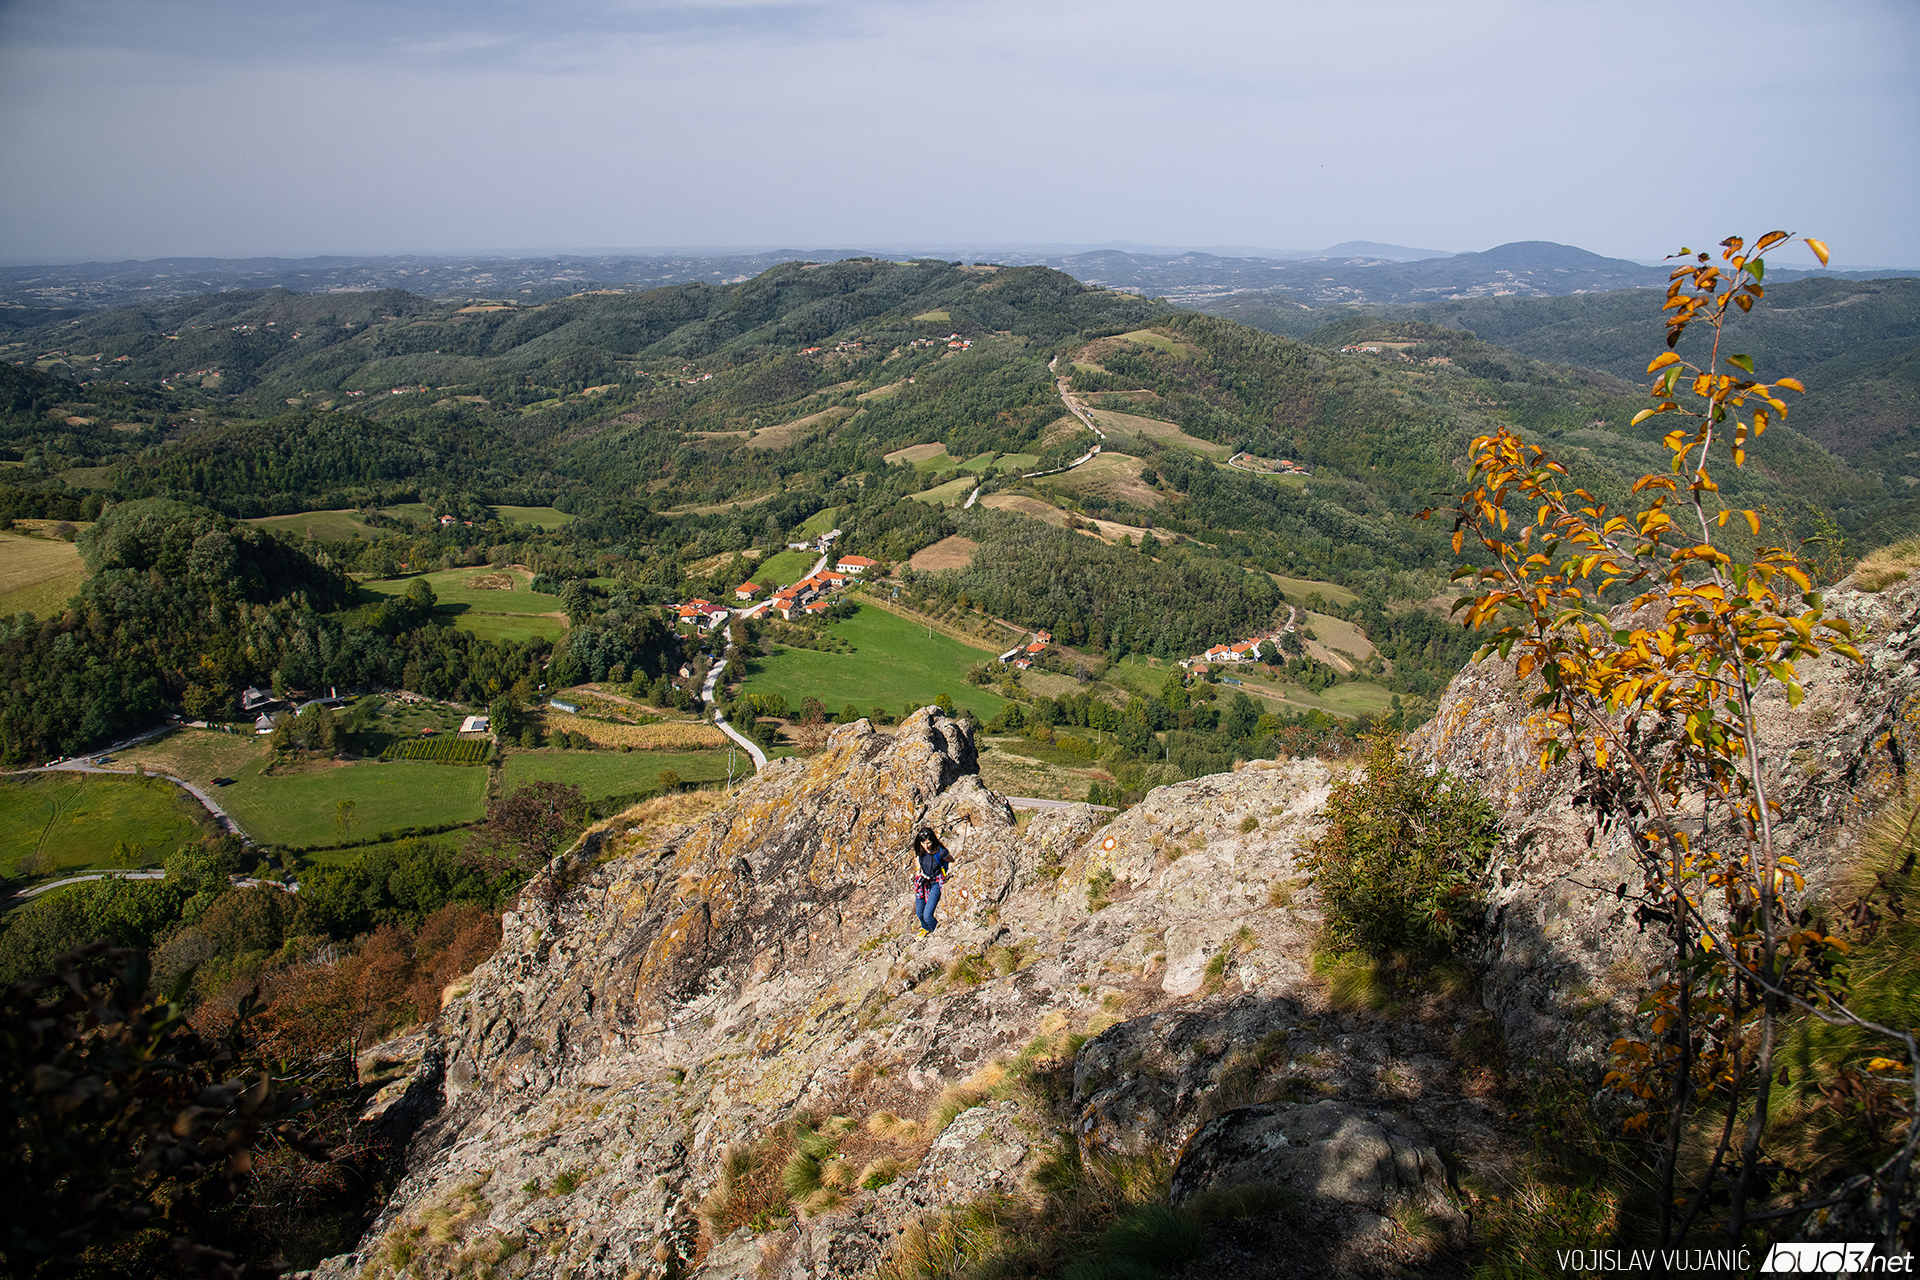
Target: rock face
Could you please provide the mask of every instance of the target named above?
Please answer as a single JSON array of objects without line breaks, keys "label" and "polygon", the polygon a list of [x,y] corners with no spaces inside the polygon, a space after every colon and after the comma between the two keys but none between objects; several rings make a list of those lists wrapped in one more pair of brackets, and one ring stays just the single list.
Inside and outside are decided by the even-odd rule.
[{"label": "rock face", "polygon": [[[914,1217],[993,1195],[1034,1195],[1028,1174],[1078,1143],[1091,1158],[1155,1149],[1169,1164],[1198,1127],[1235,1105],[1342,1098],[1386,1134],[1442,1125],[1454,1149],[1481,1150],[1492,1128],[1444,1052],[1454,1028],[1332,1012],[1307,967],[1317,913],[1294,865],[1332,780],[1320,761],[1257,762],[1236,772],[1160,789],[1117,819],[1080,806],[1021,819],[977,780],[968,730],[928,709],[883,735],[864,721],[837,729],[819,756],[776,762],[705,820],[649,836],[608,829],[547,869],[504,920],[502,948],[444,1010],[431,1055],[437,1074],[414,1082],[408,1114],[434,1112],[412,1139],[405,1178],[356,1253],[329,1261],[321,1275],[439,1275],[485,1263],[501,1276],[646,1277],[673,1275],[813,1277],[870,1275]],[[695,1217],[726,1157],[797,1113],[848,1116],[849,1142],[899,1168],[806,1213],[710,1234]],[[1070,1032],[1091,1037],[1074,1062],[1070,1118],[987,1093],[1001,1063],[1043,1036],[1064,1044]],[[919,824],[937,827],[956,858],[932,939],[913,939],[906,845]],[[884,1140],[880,1120],[921,1117]]]},{"label": "rock face", "polygon": [[[1617,833],[1575,803],[1580,778],[1571,763],[1543,774],[1538,766],[1545,721],[1528,703],[1536,689],[1514,679],[1514,663],[1493,658],[1464,669],[1449,685],[1435,718],[1413,736],[1415,756],[1476,782],[1501,813],[1505,842],[1494,866],[1482,967],[1484,998],[1501,1025],[1512,1064],[1522,1068],[1551,1063],[1592,1070],[1630,1016],[1660,938],[1642,930],[1614,890],[1641,884],[1631,851]],[[1794,708],[1774,689],[1757,706],[1772,794],[1781,804],[1781,848],[1800,862],[1812,897],[1821,895],[1864,822],[1903,781],[1916,746],[1916,695],[1920,693],[1920,582],[1909,581],[1877,594],[1840,587],[1826,594],[1828,613],[1849,619],[1865,663],[1833,658],[1799,665],[1806,698]]]}]

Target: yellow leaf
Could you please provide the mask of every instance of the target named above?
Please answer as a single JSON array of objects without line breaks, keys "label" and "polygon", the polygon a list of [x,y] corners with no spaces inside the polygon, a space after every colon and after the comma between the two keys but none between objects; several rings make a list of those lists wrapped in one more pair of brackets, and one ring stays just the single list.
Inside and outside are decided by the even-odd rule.
[{"label": "yellow leaf", "polygon": [[1806,388],[1797,378],[1785,377],[1777,380],[1773,385],[1783,387],[1804,394]]},{"label": "yellow leaf", "polygon": [[1743,513],[1750,527],[1752,534],[1758,536],[1761,526],[1761,522],[1757,513],[1752,510],[1745,510]]},{"label": "yellow leaf", "polygon": [[1809,237],[1805,242],[1824,266],[1829,263],[1829,251],[1827,246],[1823,241]]},{"label": "yellow leaf", "polygon": [[1681,359],[1676,353],[1670,351],[1659,354],[1648,366],[1646,372],[1652,374],[1669,365],[1680,363]]}]

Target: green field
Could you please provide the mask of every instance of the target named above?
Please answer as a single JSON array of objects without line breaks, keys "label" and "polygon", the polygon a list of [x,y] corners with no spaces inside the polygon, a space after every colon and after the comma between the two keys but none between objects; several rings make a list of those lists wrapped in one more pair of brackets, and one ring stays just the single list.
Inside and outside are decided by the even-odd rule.
[{"label": "green field", "polygon": [[547,531],[557,529],[571,522],[575,517],[552,507],[536,507],[526,506],[496,505],[491,509],[500,520],[532,525]]},{"label": "green field", "polygon": [[995,464],[993,469],[1003,474],[1015,474],[1034,469],[1039,461],[1039,454],[1002,454]]},{"label": "green field", "polygon": [[[422,575],[436,593],[435,616],[485,639],[524,641],[538,636],[553,640],[566,631],[559,598],[530,590],[531,577],[522,571],[468,567]],[[414,579],[409,577],[360,583],[361,601],[404,597]],[[474,585],[475,580],[511,581],[511,590]]]},{"label": "green field", "polygon": [[0,617],[9,617],[23,610],[44,617],[58,614],[85,579],[85,568],[74,545],[61,540],[27,537],[11,533],[0,533]]},{"label": "green field", "polygon": [[1180,356],[1190,356],[1196,353],[1196,349],[1189,344],[1177,342],[1165,336],[1150,330],[1136,330],[1118,336],[1124,341],[1129,341],[1153,347],[1169,354]]},{"label": "green field", "polygon": [[836,714],[851,701],[863,714],[876,705],[898,715],[904,708],[928,705],[942,692],[951,696],[956,706],[970,708],[980,720],[990,719],[1006,704],[996,695],[966,683],[965,672],[993,655],[936,632],[931,635],[906,619],[869,605],[861,607],[853,618],[831,625],[830,630],[853,646],[853,654],[830,654],[812,650],[779,648],[769,657],[750,660],[742,692],[784,696],[790,706],[798,707],[805,697],[815,697]]},{"label": "green field", "polygon": [[[236,782],[214,794],[249,834],[262,843],[300,846],[339,843],[342,839],[404,828],[479,821],[485,812],[486,768],[405,762],[369,763],[301,767],[262,777],[259,762],[235,773]],[[336,805],[339,800],[352,800],[356,805],[351,827],[344,834],[336,823]]]},{"label": "green field", "polygon": [[932,310],[913,317],[913,321],[920,322],[951,323],[951,317],[947,310]]},{"label": "green field", "polygon": [[397,518],[419,521],[431,521],[436,517],[432,507],[427,504],[417,502],[401,504],[382,509],[382,514]]},{"label": "green field", "polygon": [[911,496],[917,500],[936,505],[951,505],[964,502],[966,498],[979,483],[979,478],[973,475],[965,475]]},{"label": "green field", "polygon": [[960,465],[960,471],[978,474],[989,469],[994,461],[999,455],[990,451],[975,456]]},{"label": "green field", "polygon": [[1356,594],[1338,584],[1295,578],[1269,573],[1269,577],[1284,593],[1289,603],[1303,604],[1310,595],[1317,593],[1327,602],[1344,606],[1354,603],[1358,598]]},{"label": "green field", "polygon": [[786,550],[771,557],[754,567],[752,580],[764,588],[788,586],[805,576],[820,556],[815,552]]},{"label": "green field", "polygon": [[357,518],[357,512],[350,509],[342,509],[301,513],[292,515],[258,518],[247,522],[276,532],[291,531],[301,536],[332,540],[343,540],[373,534],[373,529]]},{"label": "green field", "polygon": [[[685,782],[724,782],[728,775],[728,752],[723,750],[681,753],[658,751],[583,751],[543,750],[510,752],[503,767],[503,783],[508,791],[537,779],[580,786],[588,801],[658,789],[658,774],[671,769]],[[752,776],[754,764],[744,751],[738,751],[734,762],[736,779]]]},{"label": "green field", "polygon": [[[157,865],[180,845],[214,832],[212,821],[198,803],[171,783],[56,771],[0,779],[0,875],[52,879],[72,870]],[[113,856],[117,844],[127,846],[119,858]]]},{"label": "green field", "polygon": [[829,507],[813,515],[792,531],[796,539],[803,537],[809,538],[816,537],[833,529],[840,510],[838,507]]}]

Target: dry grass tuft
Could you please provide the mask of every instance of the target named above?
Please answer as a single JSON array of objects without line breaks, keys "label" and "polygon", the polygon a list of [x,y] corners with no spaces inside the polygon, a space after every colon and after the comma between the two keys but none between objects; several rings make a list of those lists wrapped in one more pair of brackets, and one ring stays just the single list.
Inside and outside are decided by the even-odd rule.
[{"label": "dry grass tuft", "polygon": [[1909,538],[1871,552],[1860,561],[1847,582],[1862,592],[1876,593],[1907,579],[1920,569],[1920,539]]}]

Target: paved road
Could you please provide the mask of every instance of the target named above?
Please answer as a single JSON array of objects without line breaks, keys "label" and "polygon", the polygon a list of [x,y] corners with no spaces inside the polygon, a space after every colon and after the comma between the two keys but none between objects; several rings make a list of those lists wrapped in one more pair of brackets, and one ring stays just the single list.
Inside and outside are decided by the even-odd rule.
[{"label": "paved road", "polygon": [[[208,793],[196,785],[174,775],[150,769],[145,776],[166,781],[178,786],[192,796],[227,830],[251,844],[252,839],[229,813],[222,808]],[[39,772],[62,771],[123,776],[133,776],[133,769],[105,768],[91,764],[91,757],[64,761],[43,767]],[[171,730],[163,730],[131,741],[135,744]],[[107,748],[95,755],[110,754],[125,747]]]},{"label": "paved road", "polygon": [[[734,729],[716,708],[714,712],[714,724],[730,738],[749,753],[757,770],[765,768],[769,760],[758,746]],[[712,707],[715,701],[714,690],[719,676],[734,646],[729,645],[711,666],[702,691],[702,699],[707,706]]]},{"label": "paved road", "polygon": [[[1006,800],[1012,809],[1045,810],[1057,810],[1075,807],[1082,802],[1072,802],[1041,798],[1006,796]],[[1111,806],[1097,805],[1089,805],[1090,808],[1111,812],[1117,811]]]},{"label": "paved road", "polygon": [[[83,882],[112,878],[128,880],[165,880],[167,873],[163,870],[133,870],[129,871],[106,871],[81,873],[19,892],[18,897],[29,898],[57,888]],[[234,887],[270,887],[289,892],[298,892],[300,887],[297,881],[284,882],[253,877],[233,876],[228,879]]]},{"label": "paved road", "polygon": [[166,875],[165,870],[137,871],[103,871],[78,874],[22,891],[16,896],[24,898],[33,897],[53,889],[83,882],[112,878],[131,880],[164,880]]},{"label": "paved road", "polygon": [[976,486],[969,496],[962,509],[969,509],[974,506],[980,492],[980,487]]}]

